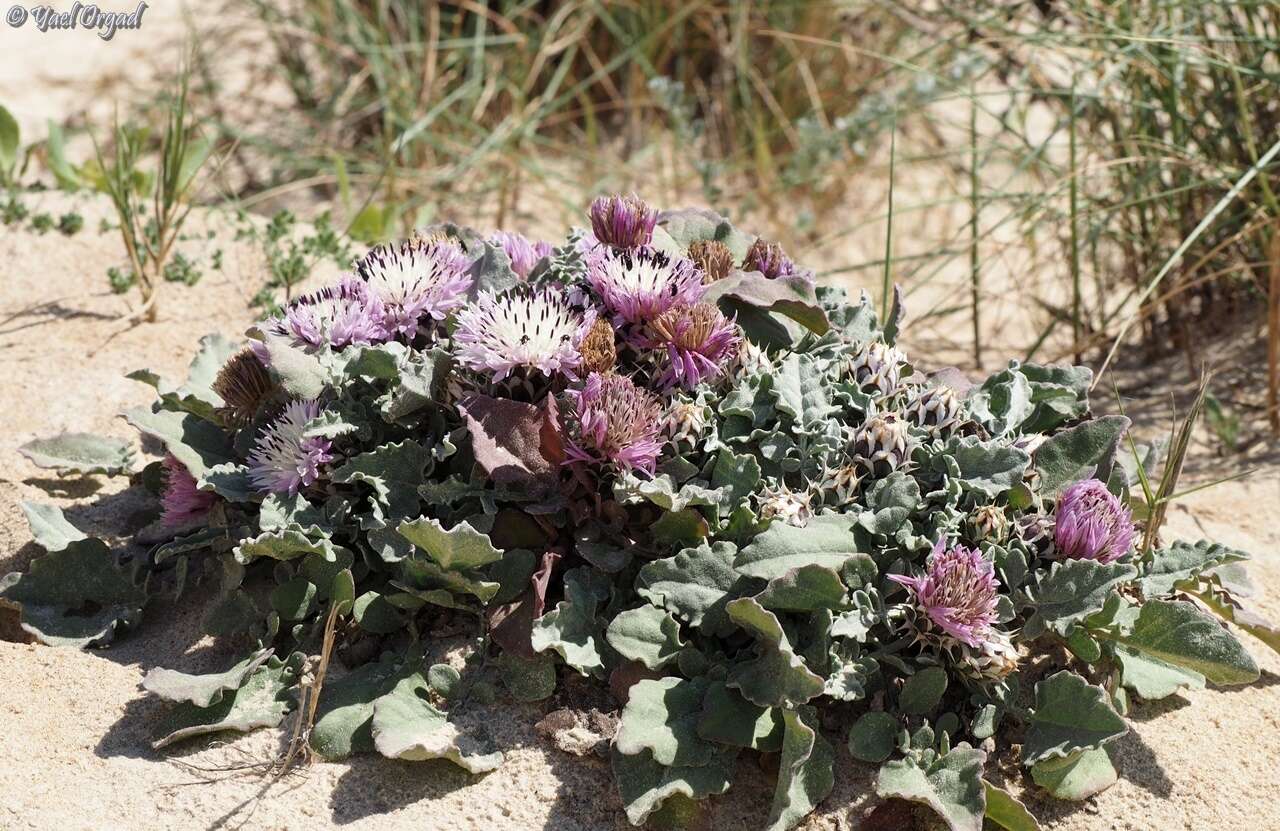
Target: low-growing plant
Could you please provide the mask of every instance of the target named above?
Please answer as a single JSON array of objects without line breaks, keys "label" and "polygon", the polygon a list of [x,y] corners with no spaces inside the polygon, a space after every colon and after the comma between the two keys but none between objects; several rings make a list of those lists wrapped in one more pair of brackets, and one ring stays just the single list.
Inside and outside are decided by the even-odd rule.
[{"label": "low-growing plant", "polygon": [[[951,369],[926,375],[895,345],[904,315],[820,286],[777,245],[744,233],[708,210],[656,212],[637,199],[611,197],[592,204],[590,229],[575,229],[559,247],[444,224],[371,251],[338,284],[301,296],[253,330],[248,345],[208,335],[181,386],[141,369],[130,376],[156,387],[159,400],[124,417],[168,452],[142,474],[159,495],[158,544],[128,564],[44,505],[26,507],[45,556],[0,582],[0,598],[22,606],[22,627],[45,643],[101,647],[138,622],[148,599],[208,579],[220,589],[205,621],[208,633],[245,648],[243,661],[209,676],[153,669],[143,687],[174,705],[158,729],[157,748],[210,733],[292,722],[287,765],[311,752],[330,759],[367,751],[405,760],[447,759],[477,775],[501,765],[504,755],[474,718],[502,687],[514,701],[544,700],[568,674],[606,685],[622,709],[609,756],[630,821],[687,813],[731,787],[741,757],[769,755],[778,780],[765,827],[792,828],[833,790],[836,740],[858,761],[879,766],[876,794],[928,805],[953,829],[1038,827],[1019,800],[985,776],[1017,741],[1030,782],[1061,799],[1086,799],[1117,780],[1107,746],[1124,736],[1133,699],[1159,700],[1183,689],[1252,683],[1260,671],[1224,620],[1280,647],[1280,632],[1240,605],[1244,553],[1212,542],[1159,544],[1156,532],[1178,479],[1191,423],[1180,430],[1157,482],[1157,453],[1125,442],[1129,419],[1090,413],[1088,368],[1015,362],[976,382]],[[71,435],[25,448],[36,463],[77,471],[128,471],[127,445]]]}]

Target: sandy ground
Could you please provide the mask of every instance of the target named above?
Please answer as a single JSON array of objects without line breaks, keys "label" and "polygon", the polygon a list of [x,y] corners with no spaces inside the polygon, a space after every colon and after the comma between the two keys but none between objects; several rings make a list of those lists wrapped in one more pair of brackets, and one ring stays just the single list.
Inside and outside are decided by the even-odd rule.
[{"label": "sandy ground", "polygon": [[[0,829],[244,828],[603,829],[626,827],[608,766],[601,759],[570,756],[556,749],[533,727],[549,710],[588,707],[596,702],[590,690],[573,685],[542,705],[502,708],[487,725],[508,756],[499,771],[474,779],[445,763],[410,764],[372,758],[312,766],[304,775],[271,784],[238,768],[272,757],[280,740],[271,730],[224,741],[194,741],[165,754],[148,749],[163,704],[144,698],[137,684],[153,665],[201,672],[225,667],[236,657],[197,637],[205,596],[198,591],[176,606],[159,603],[148,609],[144,628],[106,651],[87,653],[0,641]],[[166,285],[159,323],[130,329],[121,320],[137,299],[109,293],[103,271],[120,260],[119,239],[96,231],[106,209],[101,199],[48,194],[30,205],[60,213],[74,207],[86,217],[86,230],[73,238],[0,230],[0,458],[0,574],[23,567],[37,554],[18,504],[25,500],[58,503],[83,530],[115,539],[148,499],[116,479],[59,480],[27,463],[14,448],[35,437],[80,430],[128,437],[132,432],[115,414],[150,400],[150,389],[121,376],[144,365],[170,377],[181,376],[200,333],[236,334],[253,318],[246,302],[262,283],[262,257],[250,244],[233,242],[229,221],[197,212],[191,231],[215,230],[215,239],[188,242],[187,253],[204,258],[221,247],[226,265],[191,288]],[[1250,688],[1192,693],[1136,708],[1133,733],[1113,745],[1121,780],[1113,789],[1083,804],[1049,803],[1028,794],[1047,827],[1069,831],[1280,827],[1280,816],[1270,796],[1280,744],[1280,657],[1250,641],[1265,674]],[[100,118],[113,104],[101,90],[166,74],[177,64],[173,41],[182,31],[182,3],[153,2],[144,32],[123,32],[107,45],[82,32],[34,34],[0,25],[0,101],[16,113],[26,140],[42,136],[46,118]],[[1193,494],[1169,518],[1172,535],[1210,537],[1254,552],[1259,609],[1280,619],[1280,467],[1259,451],[1260,471],[1249,478]],[[804,829],[854,829],[867,805],[871,772],[839,748],[837,788]],[[744,758],[732,794],[716,802],[707,825],[717,829],[756,828],[766,812],[773,778]],[[833,263],[873,259],[882,232],[872,224],[820,252]],[[987,322],[993,342],[1027,331],[1014,303],[996,306]],[[964,339],[937,330],[910,334],[929,356]],[[954,296],[954,288],[941,278],[912,305],[921,314]],[[1149,406],[1168,407],[1152,386],[1136,375],[1127,379]],[[1199,447],[1195,475],[1206,476],[1218,465]],[[861,199],[873,207],[882,194],[864,192]]]}]

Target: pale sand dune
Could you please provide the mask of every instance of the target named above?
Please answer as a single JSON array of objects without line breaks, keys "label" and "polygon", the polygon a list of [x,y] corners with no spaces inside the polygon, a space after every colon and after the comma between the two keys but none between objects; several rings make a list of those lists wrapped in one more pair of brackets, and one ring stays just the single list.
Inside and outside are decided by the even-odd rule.
[{"label": "pale sand dune", "polygon": [[[220,743],[195,740],[166,755],[148,749],[163,704],[142,698],[137,683],[156,664],[190,670],[223,668],[236,657],[197,639],[205,593],[197,590],[176,608],[161,602],[149,610],[143,628],[107,651],[88,653],[0,641],[0,828],[122,829],[195,827],[262,828],[596,829],[625,827],[607,763],[564,754],[536,733],[533,723],[557,706],[586,707],[598,700],[589,688],[574,684],[541,706],[496,706],[483,721],[508,758],[498,772],[471,779],[446,763],[411,764],[364,757],[347,764],[317,764],[303,776],[267,787],[257,776],[212,770],[269,759],[279,739],[269,731]],[[0,311],[0,413],[0,573],[22,567],[35,553],[18,502],[54,501],[87,531],[113,536],[148,497],[138,492],[122,493],[119,480],[55,481],[17,455],[15,447],[31,438],[73,429],[129,436],[116,412],[149,401],[149,389],[120,376],[145,365],[172,377],[184,370],[198,335],[210,330],[236,334],[252,319],[245,302],[260,281],[260,258],[246,243],[233,243],[222,221],[197,213],[191,230],[220,229],[213,246],[225,249],[225,272],[211,272],[194,288],[167,285],[159,323],[125,330],[118,318],[128,304],[106,291],[103,269],[118,257],[118,240],[95,231],[105,208],[102,200],[47,194],[43,205],[56,213],[78,204],[89,229],[70,239],[17,232],[0,236],[4,291]],[[1271,792],[1274,760],[1280,755],[1280,658],[1250,641],[1265,674],[1257,685],[1230,691],[1204,691],[1137,708],[1134,733],[1114,744],[1121,783],[1094,800],[1076,806],[1032,801],[1056,829],[1280,828]],[[1240,482],[1197,493],[1171,515],[1172,531],[1189,536],[1209,536],[1254,552],[1261,609],[1280,619],[1280,474],[1273,468]],[[743,758],[735,790],[714,806],[712,828],[752,828],[764,814],[773,783],[754,761]],[[838,788],[804,828],[854,828],[869,798],[870,771],[840,751]],[[206,769],[209,782],[183,764]]]}]

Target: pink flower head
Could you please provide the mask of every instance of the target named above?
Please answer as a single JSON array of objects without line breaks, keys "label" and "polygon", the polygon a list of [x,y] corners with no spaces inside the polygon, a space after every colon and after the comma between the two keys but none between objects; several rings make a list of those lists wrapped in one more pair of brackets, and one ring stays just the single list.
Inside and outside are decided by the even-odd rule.
[{"label": "pink flower head", "polygon": [[1088,479],[1073,484],[1064,491],[1057,504],[1054,534],[1055,545],[1061,554],[1070,559],[1087,559],[1107,563],[1115,562],[1130,551],[1135,533],[1131,512],[1100,480]]},{"label": "pink flower head", "polygon": [[797,273],[797,269],[794,263],[785,253],[780,244],[768,242],[762,238],[757,240],[749,249],[743,263],[743,270],[760,272],[770,279],[791,276]]},{"label": "pink flower head", "polygon": [[166,454],[163,461],[164,473],[161,498],[162,508],[161,524],[170,528],[183,527],[204,519],[209,513],[218,497],[212,492],[199,490],[195,479],[183,464],[170,454]]},{"label": "pink flower head", "polygon": [[471,259],[454,240],[413,238],[394,245],[384,245],[373,248],[357,265],[357,274],[368,285],[369,293],[383,304],[388,338],[398,333],[412,338],[417,332],[419,324],[442,320],[466,302],[466,296],[474,281],[470,273]]},{"label": "pink flower head", "polygon": [[550,243],[541,240],[531,241],[520,233],[499,230],[492,233],[487,241],[491,244],[500,247],[508,256],[511,261],[513,271],[523,280],[527,279],[534,266],[542,259],[550,255],[553,249]]},{"label": "pink flower head", "polygon": [[723,373],[728,363],[737,353],[741,340],[737,325],[724,316],[714,304],[699,301],[691,306],[675,306],[659,315],[648,324],[644,347],[665,350],[670,365],[657,382],[665,388],[678,384],[690,390],[700,383]]},{"label": "pink flower head", "polygon": [[650,245],[659,213],[634,194],[597,197],[590,206],[590,217],[594,236],[599,242],[617,249],[629,249]]},{"label": "pink flower head", "polygon": [[283,316],[269,319],[262,326],[263,332],[290,337],[295,345],[305,348],[316,348],[327,345],[339,350],[352,345],[378,343],[386,339],[383,323],[383,307],[377,298],[371,296],[364,283],[352,276],[348,275],[340,279],[336,284],[298,297],[287,306]]},{"label": "pink flower head", "polygon": [[642,248],[631,251],[604,250],[589,258],[587,264],[587,279],[617,323],[646,323],[676,305],[691,305],[699,301],[705,292],[702,274],[694,262],[684,257],[673,257],[650,248]]},{"label": "pink flower head", "polygon": [[580,390],[570,393],[574,405],[569,415],[565,450],[567,461],[612,464],[623,470],[641,470],[653,476],[657,458],[664,444],[661,435],[664,420],[661,401],[653,393],[638,387],[627,377],[612,373],[603,375],[592,372]]},{"label": "pink flower head", "polygon": [[585,315],[571,306],[565,298],[547,288],[536,289],[526,286],[520,286],[499,294],[483,292],[475,303],[459,313],[454,338],[458,346],[456,357],[462,365],[477,371],[490,373],[497,382],[521,367],[539,370],[548,377],[557,371],[573,378],[581,361],[578,346],[595,319],[594,313]]},{"label": "pink flower head", "polygon": [[319,479],[321,466],[334,460],[331,442],[323,437],[305,435],[307,425],[320,414],[320,406],[316,401],[296,400],[289,403],[277,418],[260,433],[248,457],[250,481],[264,493],[295,495],[302,487],[311,485]]},{"label": "pink flower head", "polygon": [[985,559],[979,551],[959,545],[946,547],[944,538],[940,538],[931,553],[924,576],[889,575],[890,579],[907,587],[914,596],[914,601],[932,623],[957,640],[972,647],[979,647],[987,640],[997,616],[996,606],[999,586],[992,562]]}]

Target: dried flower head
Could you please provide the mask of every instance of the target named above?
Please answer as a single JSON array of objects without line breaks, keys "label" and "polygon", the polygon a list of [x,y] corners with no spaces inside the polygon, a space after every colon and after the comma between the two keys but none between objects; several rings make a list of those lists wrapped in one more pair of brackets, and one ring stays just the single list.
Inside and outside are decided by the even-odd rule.
[{"label": "dried flower head", "polygon": [[579,345],[595,320],[589,313],[586,318],[560,295],[548,288],[536,289],[522,285],[499,294],[484,291],[474,304],[459,312],[454,339],[458,346],[456,356],[461,364],[476,371],[490,373],[494,381],[499,381],[521,368],[536,370],[549,377],[558,372],[573,378],[581,362]]},{"label": "dried flower head", "polygon": [[287,306],[283,316],[269,319],[260,326],[264,332],[290,338],[294,345],[306,348],[316,348],[327,345],[338,350],[353,345],[379,343],[387,338],[384,323],[384,308],[377,298],[373,297],[363,282],[349,275],[343,277],[336,284],[298,297]]},{"label": "dried flower head", "polygon": [[600,243],[618,249],[630,249],[649,245],[659,213],[649,206],[635,194],[604,196],[596,198],[590,206],[590,219],[594,236]]},{"label": "dried flower head", "polygon": [[863,471],[855,464],[843,464],[826,471],[820,486],[823,491],[830,494],[832,498],[827,500],[828,504],[843,506],[852,503],[855,499],[862,479]]},{"label": "dried flower head", "polygon": [[660,386],[667,387],[678,385],[691,389],[704,381],[722,375],[737,352],[741,337],[736,324],[724,316],[714,304],[699,302],[690,306],[676,306],[660,314],[648,324],[644,345],[648,348],[663,350],[668,360],[668,366],[657,382]]},{"label": "dried flower head", "polygon": [[661,401],[653,394],[637,386],[627,377],[613,373],[605,375],[594,373],[589,376],[581,389],[570,394],[574,404],[568,418],[565,447],[567,461],[611,464],[622,470],[639,470],[652,475],[664,443],[660,435],[664,421]]},{"label": "dried flower head", "polygon": [[511,260],[512,269],[522,280],[527,279],[536,264],[542,259],[550,255],[553,249],[550,243],[543,241],[531,241],[520,233],[499,230],[492,233],[487,241],[501,248]]},{"label": "dried flower head", "polygon": [[1008,518],[1003,508],[995,505],[985,505],[977,508],[967,519],[968,530],[973,540],[978,542],[983,541],[1003,542],[1007,535],[1009,524]]},{"label": "dried flower head", "polygon": [[261,492],[294,495],[303,487],[311,485],[319,479],[321,466],[334,460],[331,442],[324,438],[305,435],[306,426],[320,414],[320,405],[314,401],[295,400],[286,405],[278,417],[260,433],[248,458],[250,480]]},{"label": "dried flower head", "polygon": [[931,624],[956,640],[971,647],[979,647],[991,637],[992,627],[997,617],[998,584],[993,563],[985,559],[979,551],[959,545],[947,547],[944,539],[939,539],[930,555],[924,575],[917,577],[902,575],[889,575],[890,579],[908,588],[915,604]]},{"label": "dried flower head", "polygon": [[907,464],[916,442],[911,436],[906,422],[892,412],[871,416],[856,433],[851,450],[856,458],[877,478],[881,478]]},{"label": "dried flower head", "polygon": [[803,527],[813,515],[812,508],[813,493],[809,490],[801,491],[793,491],[786,484],[781,484],[776,488],[765,488],[758,497],[760,518],[780,521],[792,526]]},{"label": "dried flower head", "polygon": [[902,366],[907,363],[907,356],[901,351],[880,341],[870,341],[863,346],[849,364],[849,373],[854,381],[861,389],[888,397],[898,390],[900,383]]},{"label": "dried flower head", "polygon": [[612,370],[616,364],[617,352],[614,329],[605,318],[597,318],[582,339],[579,349],[582,370],[591,373],[606,373]]},{"label": "dried flower head", "polygon": [[704,282],[710,283],[726,278],[733,269],[735,264],[732,252],[723,242],[716,240],[696,240],[688,247],[688,256],[703,272]]},{"label": "dried flower head", "polygon": [[744,259],[742,268],[746,271],[756,271],[771,279],[795,275],[797,271],[795,264],[785,253],[781,245],[775,242],[770,242],[762,238],[758,238],[749,249]]},{"label": "dried flower head", "polygon": [[185,466],[170,454],[166,454],[163,463],[164,472],[161,499],[162,508],[161,523],[168,528],[183,527],[203,520],[209,513],[218,498],[212,491],[199,491],[197,482]]},{"label": "dried flower head", "polygon": [[961,672],[978,683],[989,683],[1001,681],[1017,669],[1021,655],[1007,634],[996,630],[990,630],[985,640],[978,647],[972,647],[966,644],[959,644],[959,653],[956,665]]},{"label": "dried flower head", "polygon": [[1135,535],[1131,511],[1098,480],[1088,479],[1073,484],[1064,491],[1058,502],[1055,516],[1054,543],[1060,554],[1070,559],[1085,559],[1108,563],[1116,561],[1129,552]]},{"label": "dried flower head", "polygon": [[219,416],[225,424],[238,427],[248,424],[257,416],[263,405],[273,397],[275,392],[275,383],[255,351],[249,347],[230,358],[219,371],[210,388],[223,400],[223,406],[218,411]]},{"label": "dried flower head", "polygon": [[700,270],[692,261],[682,257],[672,257],[652,249],[643,248],[632,251],[603,251],[588,258],[587,279],[617,323],[645,323],[676,305],[691,305],[701,299],[705,290]]},{"label": "dried flower head", "polygon": [[370,294],[380,302],[384,310],[385,327],[389,337],[398,334],[413,338],[420,324],[441,320],[463,304],[473,281],[469,271],[472,261],[458,242],[448,239],[416,237],[399,243],[376,246],[357,265],[357,274],[367,284]]},{"label": "dried flower head", "polygon": [[706,428],[708,421],[708,407],[704,403],[679,396],[669,402],[666,417],[663,422],[662,433],[674,443],[686,442],[693,443],[699,439]]},{"label": "dried flower head", "polygon": [[904,414],[908,420],[936,436],[945,438],[957,430],[963,419],[963,405],[959,397],[952,388],[945,386],[934,386],[921,389],[911,399],[904,410]]}]

